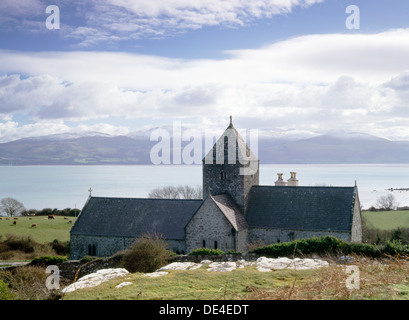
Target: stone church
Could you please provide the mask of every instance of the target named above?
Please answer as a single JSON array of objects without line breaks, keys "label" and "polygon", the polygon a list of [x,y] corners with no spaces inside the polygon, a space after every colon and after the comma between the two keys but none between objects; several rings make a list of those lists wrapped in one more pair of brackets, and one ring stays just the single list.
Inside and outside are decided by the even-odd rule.
[{"label": "stone church", "polygon": [[343,187],[300,186],[295,172],[291,172],[291,178],[287,181],[283,180],[282,173],[278,173],[278,178],[272,186],[259,186],[259,161],[234,127],[230,118],[230,124],[203,160],[203,200],[134,198],[89,197],[80,214],[71,229],[70,236],[71,259],[79,259],[84,256],[109,256],[130,246],[137,237],[145,233],[154,233],[162,235],[169,245],[170,249],[176,252],[187,253],[197,248],[205,247],[225,251],[233,250],[241,252],[245,252],[249,243],[260,242],[267,244],[290,241],[309,237],[329,235],[351,242],[362,242],[361,214],[357,186]]}]

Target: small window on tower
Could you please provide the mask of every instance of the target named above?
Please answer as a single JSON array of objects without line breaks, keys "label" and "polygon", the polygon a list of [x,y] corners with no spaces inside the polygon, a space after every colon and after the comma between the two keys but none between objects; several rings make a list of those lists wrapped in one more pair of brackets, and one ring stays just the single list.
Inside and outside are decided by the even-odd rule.
[{"label": "small window on tower", "polygon": [[214,241],[214,249],[218,249],[218,245],[217,241]]},{"label": "small window on tower", "polygon": [[220,179],[222,180],[226,180],[227,178],[227,172],[221,171],[220,174]]},{"label": "small window on tower", "polygon": [[202,243],[202,247],[205,248],[206,248],[206,240],[203,240]]}]

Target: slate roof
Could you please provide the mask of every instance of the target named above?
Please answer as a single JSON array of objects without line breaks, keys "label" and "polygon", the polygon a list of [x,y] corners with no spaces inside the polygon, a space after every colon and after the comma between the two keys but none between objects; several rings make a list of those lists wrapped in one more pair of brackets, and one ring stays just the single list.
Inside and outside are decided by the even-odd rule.
[{"label": "slate roof", "polygon": [[222,194],[216,195],[211,196],[213,200],[228,220],[237,231],[240,231],[247,228],[247,223],[245,218],[243,214],[237,207],[231,197],[226,194]]},{"label": "slate roof", "polygon": [[246,219],[249,227],[260,227],[286,229],[346,231],[350,232],[352,224],[353,210],[355,198],[357,196],[355,187],[307,187],[299,186],[295,187],[283,186],[253,186],[250,191]]},{"label": "slate roof", "polygon": [[202,200],[193,200],[137,198],[122,198],[92,197],[91,196],[69,232],[73,235],[78,235],[82,234],[87,235],[113,236],[136,237],[146,232],[162,234],[166,239],[185,239],[184,227],[202,203]]}]

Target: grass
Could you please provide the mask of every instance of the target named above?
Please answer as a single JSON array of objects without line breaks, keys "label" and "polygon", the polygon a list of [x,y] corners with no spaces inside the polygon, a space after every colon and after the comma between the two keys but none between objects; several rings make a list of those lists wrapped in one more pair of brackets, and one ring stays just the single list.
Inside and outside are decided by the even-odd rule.
[{"label": "grass", "polygon": [[[17,236],[30,236],[35,241],[39,243],[49,243],[56,239],[60,241],[69,241],[70,237],[69,231],[70,231],[72,224],[67,221],[75,222],[75,217],[66,217],[66,219],[62,216],[55,216],[54,220],[50,219],[50,221],[47,216],[36,216],[32,217],[18,217],[17,224],[13,226],[13,217],[6,221],[4,216],[0,222],[0,236],[4,236],[7,234],[13,234]],[[36,228],[31,227],[33,223],[37,224]]]},{"label": "grass", "polygon": [[[145,276],[141,273],[133,273],[121,279],[116,279],[103,283],[96,287],[87,289],[83,289],[65,295],[63,300],[72,300],[76,299],[81,300],[215,300],[226,299],[230,300],[245,299],[252,294],[254,290],[266,290],[268,291],[278,289],[284,286],[291,286],[296,276],[299,284],[303,283],[304,279],[315,278],[317,271],[313,270],[293,271],[295,270],[282,270],[266,273],[260,272],[254,267],[247,267],[230,272],[210,272],[203,268],[192,270],[170,270],[168,274],[164,276],[153,278]],[[133,284],[116,290],[115,286],[124,281],[132,282]]]},{"label": "grass", "polygon": [[403,210],[399,211],[363,211],[362,214],[363,218],[373,227],[383,230],[392,230],[398,228],[409,228],[409,210]]},{"label": "grass", "polygon": [[[394,259],[390,258],[380,261],[366,259],[364,261],[359,259],[353,264],[358,266],[360,282],[358,289],[347,289],[346,282],[349,275],[345,271],[345,265],[337,265],[333,262],[329,267],[313,270],[280,270],[269,272],[258,272],[254,266],[250,266],[230,272],[210,272],[202,268],[188,271],[170,271],[167,275],[155,278],[147,277],[140,273],[134,273],[119,279],[114,279],[93,288],[79,290],[65,295],[63,300],[207,300],[336,300],[409,300],[409,262],[406,258]],[[131,285],[116,289],[115,286],[124,281],[132,282]]]}]

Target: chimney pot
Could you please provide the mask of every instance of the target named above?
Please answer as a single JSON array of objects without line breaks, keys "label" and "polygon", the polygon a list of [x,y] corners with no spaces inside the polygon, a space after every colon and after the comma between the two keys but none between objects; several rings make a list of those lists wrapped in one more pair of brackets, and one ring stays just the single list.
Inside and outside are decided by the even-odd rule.
[{"label": "chimney pot", "polygon": [[275,186],[286,186],[287,184],[288,183],[284,181],[282,177],[283,173],[277,173],[278,177],[277,181],[275,182]]},{"label": "chimney pot", "polygon": [[289,186],[298,186],[298,180],[296,178],[296,172],[290,172],[291,176],[290,180],[289,178],[287,184]]}]

